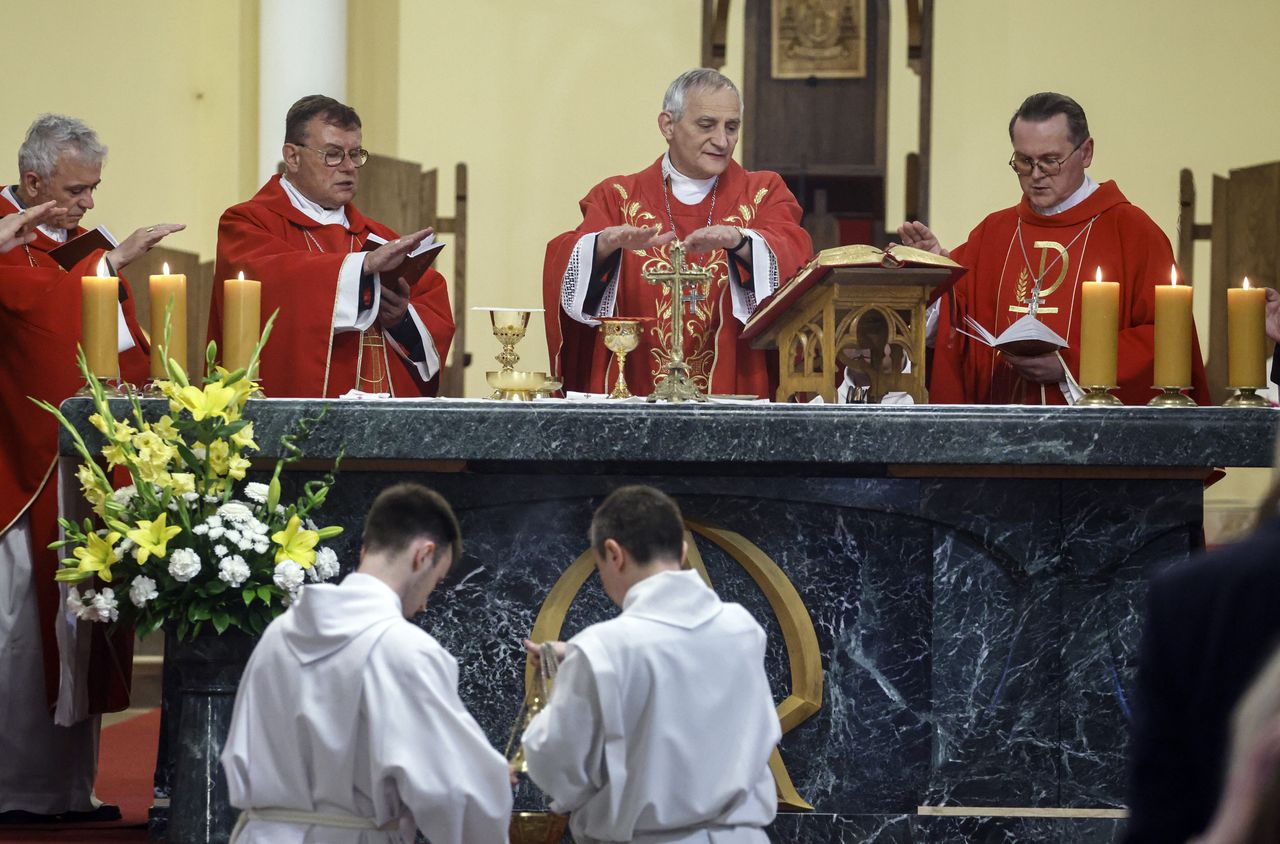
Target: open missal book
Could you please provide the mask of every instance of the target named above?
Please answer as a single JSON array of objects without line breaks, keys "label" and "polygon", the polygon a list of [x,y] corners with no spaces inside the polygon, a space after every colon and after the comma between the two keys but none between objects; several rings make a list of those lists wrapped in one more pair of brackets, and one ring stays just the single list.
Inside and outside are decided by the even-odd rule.
[{"label": "open missal book", "polygon": [[[391,275],[405,278],[412,288],[432,265],[446,244],[442,241],[437,241],[433,232],[416,248],[406,256],[403,262],[396,270],[390,271]],[[362,248],[363,251],[372,251],[388,242],[376,234],[370,232]]]},{"label": "open missal book", "polygon": [[55,259],[64,270],[69,270],[95,250],[99,249],[110,251],[119,245],[117,241],[105,227],[99,226],[94,229],[86,232],[50,250],[48,254]]},{"label": "open missal book", "polygon": [[989,346],[1019,356],[1034,356],[1052,353],[1069,345],[1066,341],[1033,316],[1029,314],[1020,318],[998,335],[994,335],[980,324],[971,316],[965,316],[964,320],[965,328],[958,328],[960,332]]}]

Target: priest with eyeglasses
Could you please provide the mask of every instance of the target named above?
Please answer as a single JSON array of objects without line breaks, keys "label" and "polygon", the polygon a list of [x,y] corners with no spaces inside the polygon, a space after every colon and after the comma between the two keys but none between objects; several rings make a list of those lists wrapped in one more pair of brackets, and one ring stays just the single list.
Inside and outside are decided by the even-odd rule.
[{"label": "priest with eyeglasses", "polygon": [[353,202],[369,152],[362,147],[361,119],[353,108],[329,97],[312,94],[297,101],[287,113],[282,153],[285,173],[271,177],[253,198],[225,211],[219,223],[215,280],[209,323],[209,338],[221,340],[224,315],[223,280],[242,276],[262,283],[262,318],[280,310],[261,360],[260,378],[265,394],[274,397],[339,397],[350,393],[401,396],[433,395],[455,330],[445,278],[431,268],[417,274],[400,271],[407,257],[433,232],[429,228],[403,236],[362,214]]},{"label": "priest with eyeglasses", "polygon": [[[1096,182],[1085,171],[1093,162],[1094,144],[1083,108],[1069,96],[1045,91],[1026,98],[1008,124],[1013,153],[1008,163],[1017,176],[1024,197],[1017,205],[992,213],[975,228],[963,245],[948,253],[925,223],[907,222],[897,230],[903,244],[949,256],[969,270],[941,302],[929,396],[936,403],[1001,404],[1073,404],[1084,394],[1079,383],[1081,283],[1094,280],[1100,268],[1105,281],[1119,282],[1118,397],[1124,404],[1146,404],[1153,395],[1155,284],[1167,281],[1175,259],[1168,239],[1149,216],[1126,198],[1114,181]],[[1015,355],[997,351],[965,333],[966,316],[996,336],[1030,313],[1069,343],[1059,352],[1036,355]],[[1192,332],[1192,396],[1201,404],[1209,401],[1203,363]]]}]

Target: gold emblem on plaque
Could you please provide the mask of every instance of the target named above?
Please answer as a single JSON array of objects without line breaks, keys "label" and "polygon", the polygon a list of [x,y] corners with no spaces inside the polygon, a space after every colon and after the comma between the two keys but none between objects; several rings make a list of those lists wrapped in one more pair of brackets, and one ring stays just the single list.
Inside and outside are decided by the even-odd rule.
[{"label": "gold emblem on plaque", "polygon": [[777,79],[837,78],[860,78],[866,76],[866,0],[772,0],[772,76]]},{"label": "gold emblem on plaque", "polygon": [[[714,589],[692,534],[698,534],[719,547],[744,569],[764,594],[781,628],[790,670],[790,694],[776,707],[784,735],[821,709],[823,680],[820,652],[812,620],[798,592],[777,564],[757,546],[738,533],[687,519],[685,538],[688,545],[688,567],[697,570],[708,586]],[[561,574],[541,606],[530,637],[535,642],[559,640],[567,612],[575,597],[595,569],[593,553],[589,548]],[[776,784],[780,808],[809,811],[814,808],[798,794],[778,751],[775,747],[768,763]],[[534,690],[539,676],[531,658],[526,663],[525,690]]]}]

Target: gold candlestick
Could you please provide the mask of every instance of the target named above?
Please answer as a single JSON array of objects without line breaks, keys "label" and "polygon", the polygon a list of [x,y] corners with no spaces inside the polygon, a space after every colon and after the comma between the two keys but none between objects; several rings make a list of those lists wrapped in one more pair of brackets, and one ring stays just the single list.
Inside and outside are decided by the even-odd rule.
[{"label": "gold candlestick", "polygon": [[1124,404],[1116,397],[1108,392],[1117,386],[1104,386],[1099,385],[1084,387],[1085,395],[1077,402],[1075,406],[1120,406]]},{"label": "gold candlestick", "polygon": [[1189,387],[1167,386],[1153,388],[1161,390],[1161,393],[1148,402],[1148,406],[1155,407],[1195,407],[1196,402],[1181,392]]},{"label": "gold candlestick", "polygon": [[1268,408],[1271,406],[1269,401],[1256,393],[1256,388],[1237,388],[1237,393],[1223,402],[1224,407],[1256,407]]},{"label": "gold candlestick", "polygon": [[640,318],[602,318],[604,345],[614,353],[618,371],[616,382],[609,395],[610,399],[624,399],[632,396],[625,378],[625,361],[627,354],[639,345],[641,326]]}]

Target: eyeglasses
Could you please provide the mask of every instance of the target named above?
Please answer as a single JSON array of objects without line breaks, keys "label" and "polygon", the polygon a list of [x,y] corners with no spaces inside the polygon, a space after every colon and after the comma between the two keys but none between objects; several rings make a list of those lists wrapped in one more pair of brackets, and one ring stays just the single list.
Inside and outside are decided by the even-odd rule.
[{"label": "eyeglasses", "polygon": [[1022,177],[1030,176],[1037,167],[1046,176],[1050,177],[1057,176],[1065,163],[1088,139],[1087,137],[1076,145],[1068,155],[1060,159],[1053,157],[1041,159],[1034,159],[1018,155],[1014,153],[1009,160],[1008,164],[1015,173]]},{"label": "eyeglasses", "polygon": [[319,149],[294,143],[294,146],[312,151],[323,156],[325,164],[330,167],[339,167],[348,156],[356,168],[360,168],[366,164],[369,156],[369,151],[361,147],[346,151],[339,149]]}]

